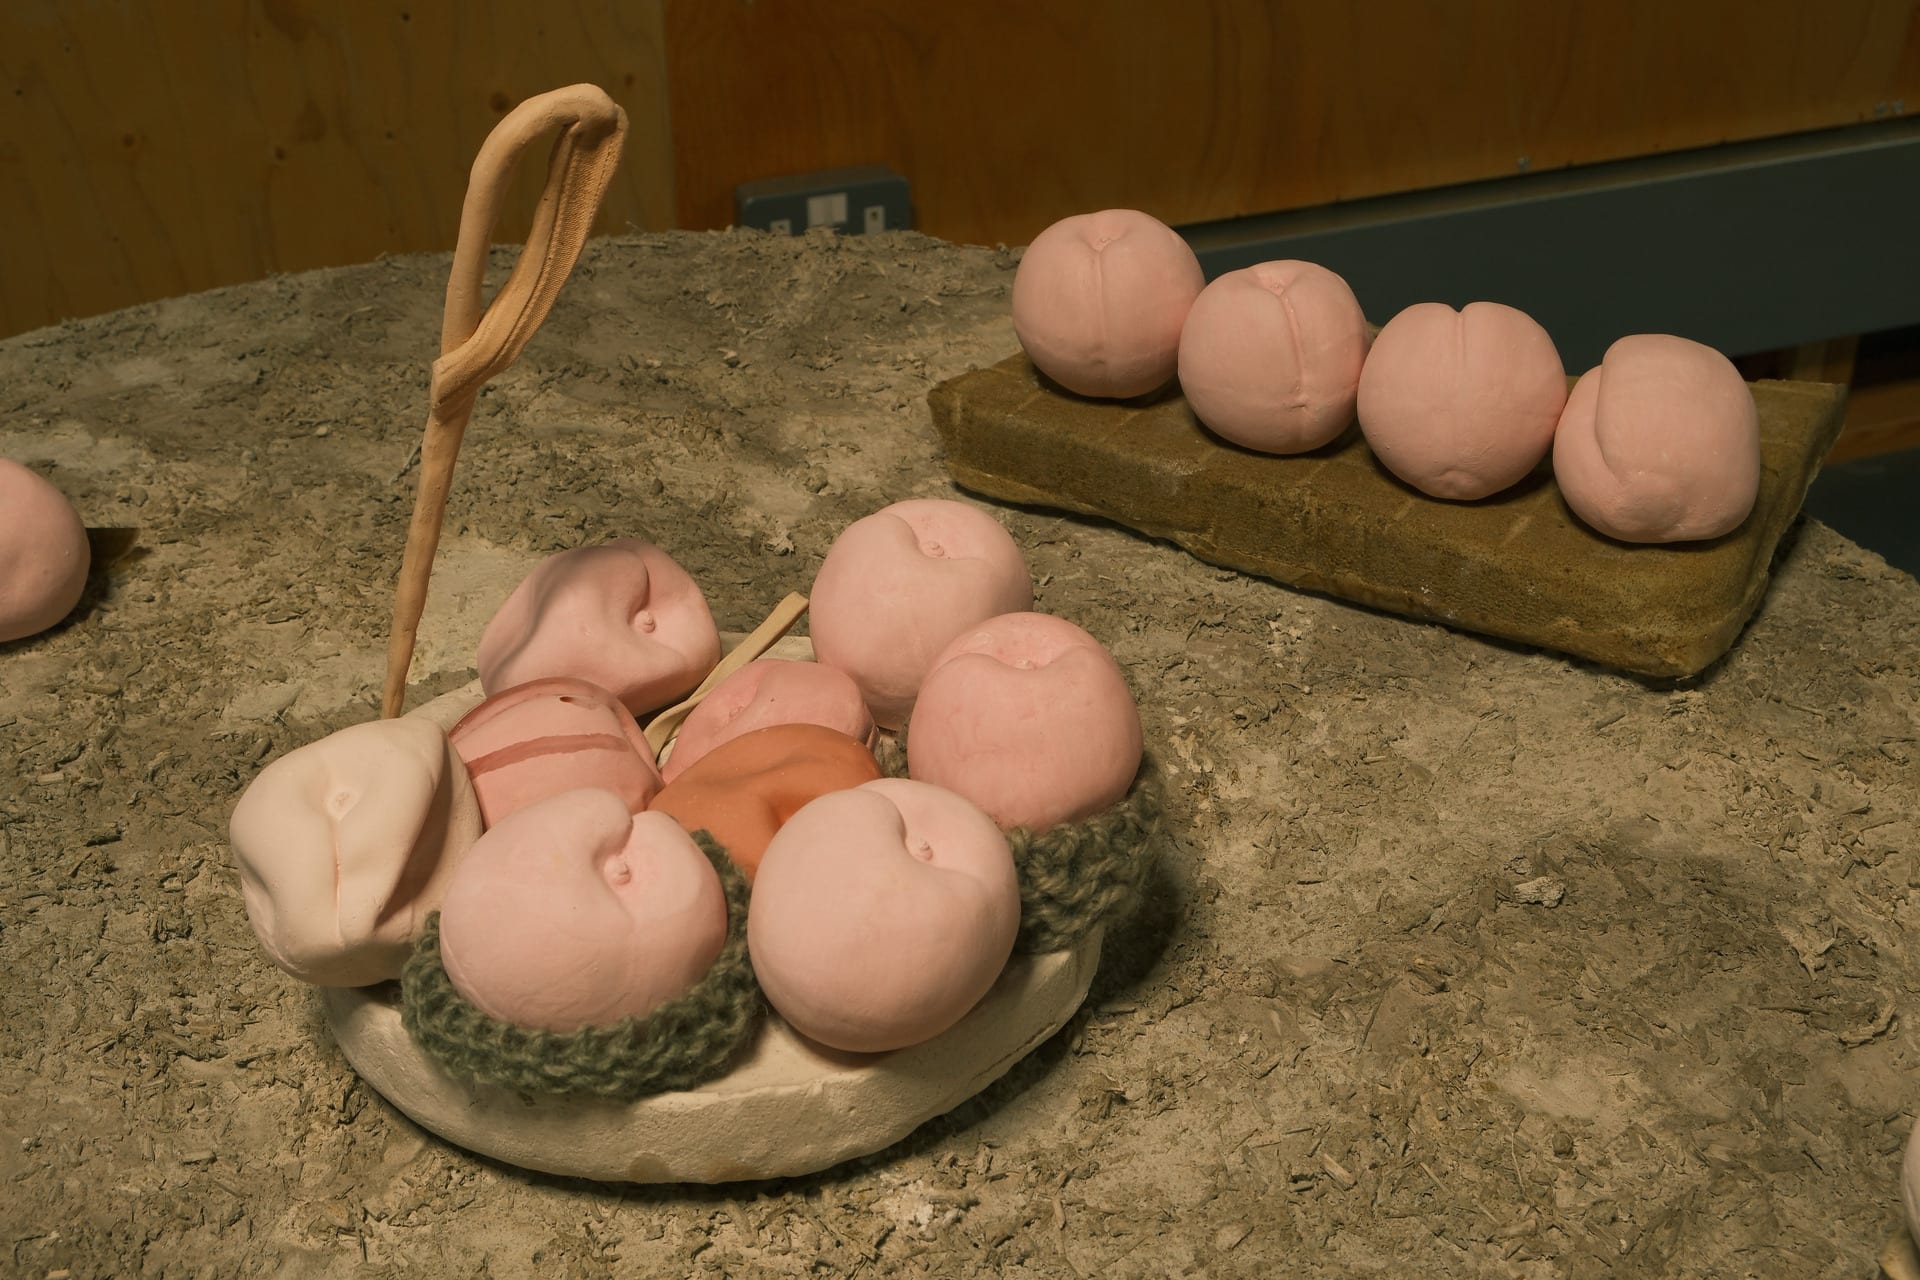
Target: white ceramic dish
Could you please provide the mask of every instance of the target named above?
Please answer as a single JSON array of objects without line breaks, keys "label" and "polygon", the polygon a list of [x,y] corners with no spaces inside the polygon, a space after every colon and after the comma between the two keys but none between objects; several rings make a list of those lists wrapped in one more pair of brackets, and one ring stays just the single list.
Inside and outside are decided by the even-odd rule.
[{"label": "white ceramic dish", "polygon": [[[976,1094],[1061,1028],[1084,1000],[1099,959],[1101,940],[1097,930],[1074,949],[1037,956],[1015,956],[986,997],[955,1026],[929,1042],[884,1054],[847,1054],[814,1044],[769,1015],[749,1055],[728,1074],[696,1088],[620,1103],[590,1098],[529,1097],[508,1089],[467,1083],[450,1075],[416,1045],[402,1024],[397,983],[368,988],[323,988],[323,1003],[333,1034],[355,1070],[381,1095],[420,1125],[459,1146],[524,1168],[607,1181],[711,1183],[804,1174],[883,1149]],[[477,681],[410,712],[448,728],[481,699]],[[773,656],[810,658],[806,640],[789,638],[769,651]]]}]

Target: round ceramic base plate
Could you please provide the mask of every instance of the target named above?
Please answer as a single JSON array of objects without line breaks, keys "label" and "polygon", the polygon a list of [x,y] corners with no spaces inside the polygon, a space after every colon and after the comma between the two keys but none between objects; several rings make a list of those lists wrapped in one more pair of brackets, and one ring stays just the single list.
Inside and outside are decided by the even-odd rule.
[{"label": "round ceramic base plate", "polygon": [[[524,1168],[607,1181],[711,1183],[804,1174],[883,1149],[979,1092],[1062,1027],[1084,1000],[1100,956],[1097,931],[1075,949],[1038,956],[1014,957],[987,996],[956,1025],[932,1041],[884,1054],[847,1054],[810,1042],[770,1015],[747,1057],[728,1074],[698,1087],[621,1104],[588,1097],[535,1097],[453,1078],[417,1046],[402,1025],[398,985],[322,989],[330,1029],[353,1067],[381,1095],[420,1125],[457,1145]],[[477,681],[409,713],[448,727],[481,699]],[[771,651],[776,656],[811,657],[806,641],[789,639]]]}]

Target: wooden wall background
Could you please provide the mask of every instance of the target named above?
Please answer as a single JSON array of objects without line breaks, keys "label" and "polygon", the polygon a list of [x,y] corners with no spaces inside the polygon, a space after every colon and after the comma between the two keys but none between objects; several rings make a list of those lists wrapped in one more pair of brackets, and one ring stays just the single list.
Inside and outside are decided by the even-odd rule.
[{"label": "wooden wall background", "polygon": [[1176,224],[1874,119],[1920,105],[1920,0],[1368,0],[974,0],[952,7],[907,0],[388,0],[5,0],[0,22],[0,336],[75,316],[287,271],[452,246],[468,163],[487,130],[514,101],[584,79],[604,85],[629,110],[634,132],[601,229],[726,226],[737,182],[844,164],[887,163],[908,176],[921,229],[958,241],[1022,243],[1058,216],[1116,204],[1145,208]]}]

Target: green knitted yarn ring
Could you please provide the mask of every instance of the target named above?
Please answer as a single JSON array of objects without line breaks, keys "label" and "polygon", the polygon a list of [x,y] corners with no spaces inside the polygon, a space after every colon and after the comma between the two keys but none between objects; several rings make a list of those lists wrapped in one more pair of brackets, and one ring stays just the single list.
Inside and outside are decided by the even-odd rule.
[{"label": "green knitted yarn ring", "polygon": [[[1145,756],[1128,792],[1115,806],[1081,821],[1061,824],[1039,834],[1020,827],[1007,832],[1020,882],[1022,912],[1015,953],[1040,954],[1067,949],[1094,930],[1113,924],[1133,911],[1146,880],[1163,826],[1163,790],[1159,768],[1150,754]],[[875,753],[886,777],[907,777],[909,748],[903,734],[897,739],[883,738]]]},{"label": "green knitted yarn ring", "polygon": [[1071,948],[1093,930],[1114,924],[1134,910],[1149,873],[1163,824],[1163,792],[1158,768],[1150,756],[1146,756],[1126,796],[1110,808],[1083,820],[1061,824],[1040,833],[1018,827],[1007,834],[1019,874],[1022,908],[1020,929],[1015,942],[1016,953],[1039,954]]},{"label": "green knitted yarn ring", "polygon": [[753,1038],[764,1003],[749,962],[746,934],[749,887],[718,843],[704,830],[693,837],[722,878],[728,913],[728,939],[707,974],[686,993],[639,1017],[568,1033],[524,1028],[487,1016],[454,989],[440,958],[438,913],[431,915],[402,976],[404,1027],[421,1048],[454,1076],[532,1094],[591,1094],[626,1102],[651,1094],[689,1088],[722,1074]]}]

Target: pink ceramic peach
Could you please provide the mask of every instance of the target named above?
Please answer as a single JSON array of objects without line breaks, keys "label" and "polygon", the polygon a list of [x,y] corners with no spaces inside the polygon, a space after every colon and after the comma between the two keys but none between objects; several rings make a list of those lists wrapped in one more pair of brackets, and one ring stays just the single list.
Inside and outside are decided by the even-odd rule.
[{"label": "pink ceramic peach", "polygon": [[1313,450],[1335,439],[1353,419],[1359,380],[1369,341],[1364,314],[1351,289],[1338,274],[1310,262],[1283,259],[1224,274],[1207,286],[1194,303],[1180,337],[1178,370],[1182,391],[1200,422],[1225,439],[1260,452],[1287,454]]},{"label": "pink ceramic peach", "polygon": [[1060,618],[1037,613],[1014,613],[991,619],[962,633],[936,660],[924,684],[908,732],[910,776],[957,792],[982,808],[1004,829],[1026,827],[1038,831],[1099,813],[1125,797],[1142,760],[1143,734],[1137,707],[1119,666],[1102,645],[1083,629]]},{"label": "pink ceramic peach", "polygon": [[1731,532],[1746,519],[1757,497],[1761,470],[1757,413],[1750,389],[1726,357],[1702,344],[1671,335],[1635,335],[1620,339],[1608,349],[1600,366],[1581,377],[1567,403],[1554,440],[1553,463],[1557,483],[1574,514],[1601,533],[1624,541],[1653,543],[1708,539]]},{"label": "pink ceramic peach", "polygon": [[794,1030],[832,1048],[858,1052],[883,1052],[928,1040],[953,1025],[989,991],[1011,952],[1021,915],[1018,882],[1006,839],[982,811],[949,791],[903,779],[882,779],[852,790],[831,792],[798,811],[773,839],[762,862],[749,911],[748,942],[755,973],[770,1003]]},{"label": "pink ceramic peach", "polygon": [[11,460],[0,459],[0,642],[24,638],[50,628],[71,612],[82,596],[91,557],[84,524],[64,495],[38,474]]},{"label": "pink ceramic peach", "polygon": [[1517,484],[1545,457],[1567,396],[1564,368],[1549,334],[1525,313],[1497,303],[1474,302],[1458,313],[1441,303],[1416,304],[1395,316],[1377,336],[1362,368],[1357,397],[1358,420],[1373,453],[1399,478],[1430,496],[1472,501]]},{"label": "pink ceramic peach", "polygon": [[481,835],[481,814],[465,768],[439,727],[416,719],[390,719],[351,726],[277,759],[260,772],[236,805],[229,827],[249,919],[269,955],[292,976],[320,985],[359,986],[398,977],[425,917],[438,907],[453,867]]},{"label": "pink ceramic peach", "polygon": [[932,658],[965,628],[997,614],[1028,609],[1032,602],[1032,583],[1024,558],[1006,529],[980,509],[952,500],[920,499],[895,503],[847,527],[833,543],[816,577],[811,596],[811,637],[818,661],[849,673],[861,690],[875,723],[890,730],[903,724]]},{"label": "pink ceramic peach", "polygon": [[476,661],[484,690],[489,693],[547,676],[584,679],[609,690],[637,716],[664,706],[691,692],[719,660],[719,638],[704,596],[692,578],[660,548],[640,540],[625,539],[559,553],[542,562],[517,586],[483,632]]},{"label": "pink ceramic peach", "polygon": [[703,757],[654,796],[650,809],[672,815],[690,832],[705,828],[724,846],[730,859],[750,881],[754,879],[768,843],[792,814],[820,795],[861,785],[882,776],[877,760],[865,745],[837,731],[816,724],[792,723],[771,726],[731,739]]},{"label": "pink ceramic peach", "polygon": [[1198,260],[1180,235],[1152,216],[1134,210],[1114,209],[1062,219],[1036,237],[1021,258],[1012,290],[1012,318],[1019,341],[1040,371],[1073,392],[1090,397],[1125,398],[1146,394],[1165,384],[1175,372],[1182,325],[1205,282]]},{"label": "pink ceramic peach", "polygon": [[468,767],[488,828],[517,811],[561,792],[584,787],[604,788],[620,796],[631,812],[642,812],[662,785],[649,745],[631,713],[607,691],[582,680],[555,678],[513,686],[483,701],[454,725],[448,736]]},{"label": "pink ceramic peach", "polygon": [[673,740],[673,748],[661,770],[667,784],[717,746],[753,731],[781,724],[806,723],[824,726],[871,747],[876,736],[875,726],[857,685],[844,671],[820,663],[761,657],[744,666],[713,688],[689,715]]},{"label": "pink ceramic peach", "polygon": [[728,912],[719,875],[691,838],[666,814],[630,814],[619,796],[599,789],[564,792],[517,812],[484,835],[460,866],[440,910],[441,959],[454,988],[486,1015],[518,1026],[564,1032],[644,1015],[690,988],[710,968],[725,942]]}]

